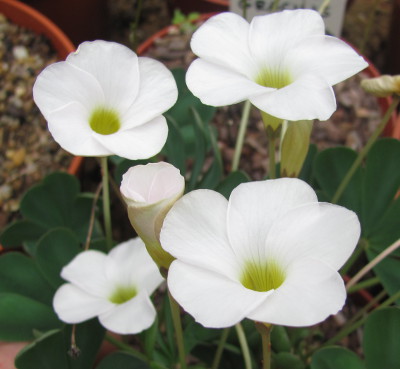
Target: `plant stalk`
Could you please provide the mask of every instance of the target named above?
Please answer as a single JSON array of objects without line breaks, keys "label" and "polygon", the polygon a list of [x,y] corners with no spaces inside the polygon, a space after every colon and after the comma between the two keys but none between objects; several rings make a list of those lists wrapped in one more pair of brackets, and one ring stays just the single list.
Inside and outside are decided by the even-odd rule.
[{"label": "plant stalk", "polygon": [[348,292],[349,294],[352,293],[359,291],[359,290],[367,288],[380,284],[380,280],[378,277],[374,277],[354,285],[348,288]]},{"label": "plant stalk", "polygon": [[271,135],[268,135],[268,144],[269,164],[269,178],[272,179],[276,179],[276,165],[275,152],[276,140],[276,136],[273,134],[269,134]]},{"label": "plant stalk", "polygon": [[170,302],[171,311],[175,334],[178,350],[180,366],[180,369],[186,369],[186,358],[183,335],[181,319],[179,306],[168,290],[169,304]]},{"label": "plant stalk", "polygon": [[236,331],[238,338],[242,351],[244,359],[245,369],[252,369],[252,364],[251,359],[250,352],[245,334],[242,325],[238,322],[235,326]]},{"label": "plant stalk", "polygon": [[251,104],[248,100],[244,103],[242,115],[240,123],[239,130],[236,142],[234,156],[233,158],[231,172],[238,170],[241,155],[243,147],[245,133],[246,133],[251,108]]},{"label": "plant stalk", "polygon": [[212,365],[211,369],[218,369],[222,355],[225,343],[229,334],[230,328],[226,328],[222,331],[221,335],[215,355]]},{"label": "plant stalk", "polygon": [[108,166],[107,157],[101,157],[102,182],[103,192],[103,206],[104,228],[105,228],[107,247],[109,251],[112,247],[112,225],[111,221],[110,202],[109,183],[109,179]]},{"label": "plant stalk", "polygon": [[357,157],[343,179],[335,193],[330,203],[336,204],[341,197],[343,193],[350,181],[354,174],[369,151],[372,146],[380,135],[384,129],[390,118],[393,112],[396,108],[400,101],[400,96],[393,96],[393,100],[377,128],[369,139],[367,143],[363,149],[359,153]]},{"label": "plant stalk", "polygon": [[107,341],[113,344],[113,345],[137,358],[147,363],[148,363],[148,359],[145,355],[126,344],[117,339],[111,335],[110,334],[106,334],[105,339]]}]

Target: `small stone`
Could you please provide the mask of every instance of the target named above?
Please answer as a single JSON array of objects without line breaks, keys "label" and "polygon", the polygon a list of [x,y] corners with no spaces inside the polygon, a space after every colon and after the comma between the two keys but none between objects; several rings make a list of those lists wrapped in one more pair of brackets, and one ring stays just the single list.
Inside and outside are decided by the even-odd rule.
[{"label": "small stone", "polygon": [[13,57],[14,55],[15,59],[20,60],[26,59],[29,55],[29,53],[26,47],[24,46],[20,46],[20,45],[18,46],[14,46],[13,49]]}]

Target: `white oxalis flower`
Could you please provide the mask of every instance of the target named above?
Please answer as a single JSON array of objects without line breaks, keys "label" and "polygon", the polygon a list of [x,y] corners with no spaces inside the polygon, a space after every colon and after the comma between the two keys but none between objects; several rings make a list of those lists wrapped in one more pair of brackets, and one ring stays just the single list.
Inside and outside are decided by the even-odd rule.
[{"label": "white oxalis flower", "polygon": [[150,327],[156,318],[156,311],[149,297],[163,281],[156,265],[148,254],[142,241],[137,238],[120,244],[112,249],[108,255],[94,250],[85,251],[79,254],[67,265],[62,269],[61,276],[69,282],[58,289],[54,297],[53,306],[60,319],[67,323],[79,323],[97,316],[101,324],[110,331],[121,334],[132,334],[140,332]]},{"label": "white oxalis flower", "polygon": [[354,50],[341,40],[325,35],[325,26],[322,18],[316,11],[301,9],[254,17],[250,24],[240,16],[232,13],[224,13],[214,16],[206,22],[195,32],[191,41],[191,48],[199,58],[192,63],[187,73],[186,80],[189,89],[206,104],[220,106],[237,103],[248,99],[260,110],[276,117],[293,121],[317,119],[327,120],[336,108],[335,97],[331,86],[346,79],[369,65]]},{"label": "white oxalis flower", "polygon": [[129,159],[138,159],[151,157],[159,152],[165,143],[168,132],[166,120],[161,114],[167,110],[177,101],[177,87],[171,72],[160,62],[144,57],[139,57],[127,47],[116,43],[98,40],[91,42],[83,42],[76,52],[69,55],[65,61],[53,64],[44,69],[38,77],[33,88],[33,96],[35,101],[48,123],[48,127],[55,140],[66,150],[75,155],[90,156],[104,156],[116,154]]},{"label": "white oxalis flower", "polygon": [[178,303],[200,323],[206,327],[220,328],[234,325],[245,318],[273,324],[292,326],[303,326],[312,325],[322,321],[342,308],[346,297],[344,282],[337,271],[352,253],[360,236],[360,225],[356,214],[342,207],[326,203],[319,203],[315,193],[309,185],[299,179],[283,178],[239,185],[232,193],[228,202],[222,195],[210,190],[199,190],[191,192],[178,200],[167,215],[161,233],[161,245],[178,260],[172,262],[168,275],[168,285],[171,293]]}]

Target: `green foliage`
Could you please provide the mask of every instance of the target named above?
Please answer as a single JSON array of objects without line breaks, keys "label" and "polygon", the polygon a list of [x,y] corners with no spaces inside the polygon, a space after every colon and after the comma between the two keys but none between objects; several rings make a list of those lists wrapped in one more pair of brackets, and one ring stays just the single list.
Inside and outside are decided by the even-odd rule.
[{"label": "green foliage", "polygon": [[179,30],[180,29],[182,33],[190,33],[194,31],[196,27],[195,22],[195,21],[199,19],[200,15],[200,13],[196,12],[192,12],[187,15],[183,14],[179,9],[175,9],[174,14],[172,20],[172,24],[179,26]]},{"label": "green foliage", "polygon": [[[365,366],[361,359],[354,353],[344,348],[340,347],[326,347],[316,352],[312,357],[311,365],[311,369],[365,369]],[[374,368],[382,367],[383,368],[387,368],[384,366],[378,366]]]},{"label": "green foliage", "polygon": [[136,358],[128,353],[122,352],[118,352],[110,355],[103,359],[100,364],[95,369],[114,369],[118,368],[125,369],[150,369],[148,364]]}]

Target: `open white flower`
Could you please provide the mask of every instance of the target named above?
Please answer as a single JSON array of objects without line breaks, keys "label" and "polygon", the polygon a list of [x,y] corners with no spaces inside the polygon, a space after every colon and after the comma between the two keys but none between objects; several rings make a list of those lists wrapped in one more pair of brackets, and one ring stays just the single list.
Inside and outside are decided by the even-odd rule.
[{"label": "open white flower", "polygon": [[343,280],[337,271],[352,253],[360,236],[360,225],[356,214],[340,206],[319,202],[312,188],[301,180],[289,178],[280,179],[241,184],[232,192],[229,202],[217,192],[206,190],[193,191],[178,200],[167,215],[161,233],[161,245],[177,259],[169,266],[168,285],[171,293],[178,303],[200,323],[206,327],[219,328],[231,326],[246,318],[267,323],[291,326],[302,326],[313,325],[342,309],[346,296]]},{"label": "open white flower", "polygon": [[161,267],[167,269],[174,258],[166,252],[161,246],[159,240],[160,231],[165,217],[172,206],[183,194],[185,186],[185,180],[177,168],[170,164],[165,162],[151,163],[145,165],[137,165],[129,169],[123,176],[120,190],[127,205],[128,209],[128,216],[133,227],[144,242],[149,253],[155,262]]},{"label": "open white flower", "polygon": [[316,11],[300,9],[254,17],[250,24],[240,16],[232,13],[222,13],[213,17],[206,22],[195,32],[191,41],[191,48],[199,58],[192,63],[186,75],[186,81],[189,88],[203,103],[216,106],[221,106],[249,100],[259,109],[275,117],[294,121],[316,119],[327,120],[336,108],[335,97],[331,86],[357,73],[368,65],[354,50],[341,40],[325,35],[325,26],[322,18]]},{"label": "open white flower", "polygon": [[110,331],[121,334],[133,334],[138,333],[150,327],[156,318],[156,311],[149,297],[163,281],[156,265],[148,254],[141,240],[137,238],[120,244],[111,250],[108,255],[94,250],[85,251],[79,254],[67,265],[62,269],[61,276],[70,283],[62,285],[57,291],[54,297],[53,306],[59,318],[66,323],[79,323],[97,316],[101,324]]},{"label": "open white flower", "polygon": [[90,156],[105,156],[114,154],[130,159],[148,158],[158,153],[162,148],[167,138],[168,130],[165,118],[161,114],[167,110],[177,101],[177,88],[173,77],[169,70],[160,62],[144,57],[139,57],[127,47],[116,43],[97,40],[92,42],[83,42],[76,52],[69,55],[65,61],[53,64],[44,69],[37,78],[33,90],[33,95],[35,102],[48,122],[48,127],[55,140],[66,150],[75,155]]}]

